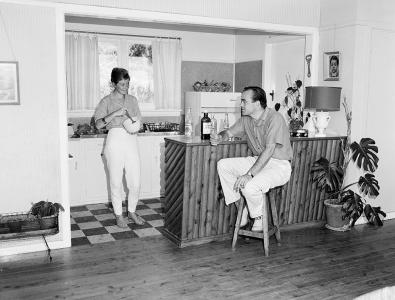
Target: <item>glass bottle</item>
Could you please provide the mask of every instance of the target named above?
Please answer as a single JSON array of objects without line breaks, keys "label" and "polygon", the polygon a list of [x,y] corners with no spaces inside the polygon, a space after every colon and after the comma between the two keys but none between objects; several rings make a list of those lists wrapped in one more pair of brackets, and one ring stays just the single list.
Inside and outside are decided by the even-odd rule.
[{"label": "glass bottle", "polygon": [[229,128],[229,120],[228,113],[225,113],[224,123],[223,128],[224,126],[224,130],[230,129]]},{"label": "glass bottle", "polygon": [[191,108],[189,107],[185,116],[185,131],[184,129],[185,136],[190,137],[193,135],[193,126],[192,117]]},{"label": "glass bottle", "polygon": [[211,125],[211,120],[208,116],[208,112],[204,110],[204,114],[202,118],[201,119],[201,139],[204,140],[208,140],[210,139]]},{"label": "glass bottle", "polygon": [[211,120],[211,128],[210,133],[216,135],[217,133],[217,120],[216,120],[214,115],[212,115]]}]

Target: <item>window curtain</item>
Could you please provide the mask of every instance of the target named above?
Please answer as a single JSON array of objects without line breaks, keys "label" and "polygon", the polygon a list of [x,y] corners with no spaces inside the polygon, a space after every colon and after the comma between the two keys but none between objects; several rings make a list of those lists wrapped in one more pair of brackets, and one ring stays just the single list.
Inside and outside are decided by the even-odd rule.
[{"label": "window curtain", "polygon": [[99,70],[98,39],[96,35],[80,33],[66,33],[66,75],[68,110],[91,110],[95,108],[99,100],[100,85],[99,81],[100,75]]},{"label": "window curtain", "polygon": [[154,76],[154,103],[156,109],[181,109],[181,65],[182,53],[181,40],[177,39],[156,39],[152,41],[153,78]]}]

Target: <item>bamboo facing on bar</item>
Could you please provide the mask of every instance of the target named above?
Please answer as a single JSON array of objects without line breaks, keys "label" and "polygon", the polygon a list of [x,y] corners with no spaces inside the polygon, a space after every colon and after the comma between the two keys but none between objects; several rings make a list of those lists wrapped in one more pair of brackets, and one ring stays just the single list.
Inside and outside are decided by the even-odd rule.
[{"label": "bamboo facing on bar", "polygon": [[[213,146],[206,142],[202,143],[187,143],[165,138],[165,202],[164,233],[181,247],[220,239],[231,238],[233,231],[237,210],[234,203],[226,207],[217,171],[217,162],[223,158],[252,156],[251,151],[245,142],[228,142]],[[269,205],[276,205],[280,226],[313,222],[324,219],[322,200],[327,195],[320,190],[312,179],[311,168],[313,163],[323,155],[332,161],[342,162],[343,158],[341,151],[342,147],[341,141],[343,138],[301,139],[292,140],[294,155],[292,163],[292,173],[289,182],[283,186],[272,189],[268,196],[275,201]]]}]

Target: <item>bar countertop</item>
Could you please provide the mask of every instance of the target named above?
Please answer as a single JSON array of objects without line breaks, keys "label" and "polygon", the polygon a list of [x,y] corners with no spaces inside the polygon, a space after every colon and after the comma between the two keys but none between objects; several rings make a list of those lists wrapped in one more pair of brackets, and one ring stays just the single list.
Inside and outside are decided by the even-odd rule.
[{"label": "bar countertop", "polygon": [[[205,145],[210,145],[210,141],[208,140],[203,140],[199,137],[197,136],[191,137],[187,137],[184,135],[179,135],[177,136],[167,136],[166,135],[165,140],[170,140],[177,143],[182,144],[184,144],[188,146]],[[291,142],[306,141],[331,140],[335,138],[343,139],[347,137],[345,136],[327,136],[325,137],[290,137]],[[235,139],[237,140],[229,141],[222,141],[218,144],[242,144],[246,143],[246,140],[242,139]]]}]

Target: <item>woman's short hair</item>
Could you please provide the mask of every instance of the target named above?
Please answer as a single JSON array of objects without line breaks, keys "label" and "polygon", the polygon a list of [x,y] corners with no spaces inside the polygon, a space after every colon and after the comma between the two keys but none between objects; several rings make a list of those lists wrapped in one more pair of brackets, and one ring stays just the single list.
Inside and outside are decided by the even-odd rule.
[{"label": "woman's short hair", "polygon": [[243,92],[250,90],[254,92],[253,93],[252,98],[253,102],[259,101],[261,106],[265,109],[267,106],[267,100],[265,91],[260,87],[256,86],[248,86],[243,89]]},{"label": "woman's short hair", "polygon": [[130,80],[130,77],[127,70],[123,68],[113,68],[111,74],[111,82],[116,85],[118,82],[124,79],[126,80]]}]

